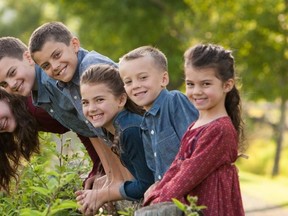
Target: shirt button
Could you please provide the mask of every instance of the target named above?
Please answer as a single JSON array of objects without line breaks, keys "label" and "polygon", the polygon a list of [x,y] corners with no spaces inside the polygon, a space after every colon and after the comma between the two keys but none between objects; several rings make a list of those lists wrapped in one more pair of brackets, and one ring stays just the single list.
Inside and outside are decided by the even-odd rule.
[{"label": "shirt button", "polygon": [[158,175],[158,179],[161,180],[161,175]]},{"label": "shirt button", "polygon": [[50,112],[53,113],[55,111],[52,109],[50,109]]},{"label": "shirt button", "polygon": [[85,123],[88,124],[90,122],[87,120],[85,120]]},{"label": "shirt button", "polygon": [[157,153],[155,151],[154,153],[154,157],[156,158],[157,157]]},{"label": "shirt button", "polygon": [[74,99],[77,100],[77,96],[74,96]]},{"label": "shirt button", "polygon": [[151,130],[151,134],[154,135],[154,130]]}]

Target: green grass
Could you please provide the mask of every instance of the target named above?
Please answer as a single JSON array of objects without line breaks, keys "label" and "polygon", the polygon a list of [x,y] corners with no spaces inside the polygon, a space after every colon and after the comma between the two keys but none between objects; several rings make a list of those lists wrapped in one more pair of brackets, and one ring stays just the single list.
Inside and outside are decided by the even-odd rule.
[{"label": "green grass", "polygon": [[274,178],[257,175],[250,173],[241,171],[239,172],[241,191],[256,198],[262,199],[262,200],[272,204],[279,205],[286,205],[288,209],[288,177],[283,177],[279,176]]}]

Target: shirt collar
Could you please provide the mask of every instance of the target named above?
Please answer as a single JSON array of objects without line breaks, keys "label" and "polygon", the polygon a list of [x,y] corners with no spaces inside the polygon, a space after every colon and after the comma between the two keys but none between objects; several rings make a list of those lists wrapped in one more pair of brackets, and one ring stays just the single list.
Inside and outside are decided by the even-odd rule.
[{"label": "shirt collar", "polygon": [[163,102],[168,94],[169,93],[167,89],[163,89],[158,96],[154,102],[152,106],[146,113],[148,113],[154,116],[156,116],[156,115],[160,109],[163,103]]}]

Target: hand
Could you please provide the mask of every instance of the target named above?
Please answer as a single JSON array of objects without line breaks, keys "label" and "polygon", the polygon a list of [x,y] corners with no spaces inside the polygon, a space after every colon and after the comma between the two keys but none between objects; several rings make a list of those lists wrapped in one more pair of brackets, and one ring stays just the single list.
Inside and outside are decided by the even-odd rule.
[{"label": "hand", "polygon": [[149,187],[144,194],[144,203],[148,197],[151,193],[156,187],[158,185],[159,181],[157,181]]},{"label": "hand", "polygon": [[86,179],[84,187],[85,190],[92,189],[94,181],[95,181],[96,177],[96,175],[95,175],[91,177],[87,179]]},{"label": "hand", "polygon": [[77,203],[81,206],[79,209],[84,215],[88,216],[92,216],[96,214],[99,209],[105,202],[98,198],[102,197],[97,193],[99,191],[95,190],[78,190],[80,191],[76,191],[75,193],[77,197],[76,198]]}]

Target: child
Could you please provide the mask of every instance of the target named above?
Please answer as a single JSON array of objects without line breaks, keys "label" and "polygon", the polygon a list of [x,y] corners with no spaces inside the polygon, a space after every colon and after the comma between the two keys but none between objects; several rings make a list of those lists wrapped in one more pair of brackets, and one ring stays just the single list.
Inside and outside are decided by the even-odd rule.
[{"label": "child", "polygon": [[134,200],[140,200],[149,186],[154,182],[153,174],[146,164],[145,155],[142,141],[140,124],[142,119],[143,110],[132,102],[127,96],[117,68],[104,64],[93,66],[83,73],[81,78],[80,85],[82,100],[83,111],[86,118],[92,123],[94,127],[101,127],[110,141],[111,147],[118,156],[124,165],[133,175],[135,179],[128,181],[111,182],[108,186],[101,188],[95,188],[91,190],[80,191],[76,192],[78,201],[82,206],[82,212],[86,214],[93,212],[93,215],[105,202],[123,199]]},{"label": "child", "polygon": [[169,91],[165,88],[169,84],[169,79],[167,65],[167,60],[164,54],[159,50],[150,46],[143,46],[129,52],[120,59],[119,67],[120,75],[124,83],[127,94],[136,105],[143,106],[146,111],[143,122],[141,123],[143,142],[145,147],[147,164],[154,173],[155,181],[160,180],[174,159],[179,149],[181,139],[185,131],[192,121],[196,119],[198,115],[196,110],[184,94],[178,91]]},{"label": "child", "polygon": [[187,195],[198,196],[198,205],[204,205],[208,208],[202,211],[205,216],[215,216],[220,215],[239,216],[244,215],[241,196],[237,169],[234,163],[237,159],[238,149],[242,149],[243,127],[243,123],[241,117],[241,112],[240,96],[235,84],[234,59],[231,52],[218,45],[204,45],[200,44],[187,50],[184,55],[185,59],[186,93],[189,99],[199,111],[199,118],[190,125],[182,139],[180,150],[171,166],[163,178],[154,189],[146,198],[145,205],[168,201],[175,198],[183,202],[187,202]]},{"label": "child", "polygon": [[[84,120],[85,118],[82,111],[79,83],[81,74],[91,65],[102,63],[104,63],[117,66],[112,60],[94,51],[89,52],[80,47],[80,42],[77,37],[75,37],[63,23],[57,22],[48,22],[37,28],[32,34],[29,41],[29,50],[34,61],[44,70],[47,75],[56,80],[58,80],[56,84],[57,89],[54,88],[48,83],[54,91],[60,92],[61,97],[55,100],[62,104],[61,96],[69,98],[77,111],[77,115]],[[99,156],[104,169],[106,173],[111,173],[112,177],[111,178],[118,176],[120,179],[122,174],[126,176],[128,180],[131,176],[127,170],[123,167],[118,159],[101,141],[96,138],[94,138],[92,143]],[[98,136],[102,133],[95,128],[89,123],[88,125],[93,132],[94,130],[97,136]],[[39,105],[39,99],[34,101]]]},{"label": "child", "polygon": [[[79,119],[77,112],[69,98],[63,96],[63,95],[56,87],[56,82],[48,77],[34,62],[29,55],[28,49],[24,43],[18,39],[13,37],[2,37],[0,40],[0,86],[2,87],[8,92],[12,94],[16,94],[28,97],[27,102],[29,109],[38,122],[43,124],[41,128],[45,128],[46,131],[57,133],[63,133],[69,129],[76,132],[86,148],[93,162],[93,168],[89,175],[90,178],[95,175],[99,169],[100,162],[97,154],[90,141],[87,137],[95,137],[95,132],[90,130],[86,122]],[[41,110],[37,112],[31,103],[31,91],[38,106],[47,111],[57,121],[53,121],[48,115]],[[67,128],[66,130],[58,124],[60,123]],[[46,125],[51,123],[54,125]],[[86,187],[90,187],[89,183]]]},{"label": "child", "polygon": [[20,98],[9,94],[1,88],[0,89],[0,144],[1,148],[0,153],[0,160],[1,164],[0,173],[0,189],[6,190],[6,192],[9,192],[9,185],[12,178],[17,179],[17,170],[21,162],[22,158],[29,160],[33,153],[39,153],[39,147],[38,132],[35,120],[26,109],[24,98]]}]

